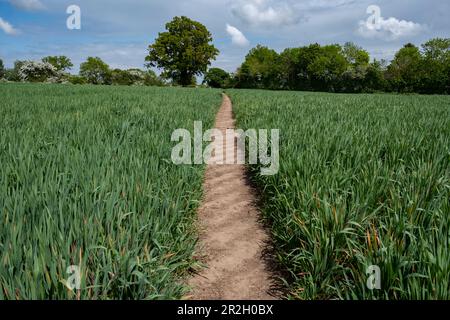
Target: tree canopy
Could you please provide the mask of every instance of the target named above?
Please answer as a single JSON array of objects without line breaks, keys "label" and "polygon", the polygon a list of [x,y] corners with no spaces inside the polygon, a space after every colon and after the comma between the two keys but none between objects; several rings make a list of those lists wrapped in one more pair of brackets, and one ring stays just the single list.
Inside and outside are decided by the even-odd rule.
[{"label": "tree canopy", "polygon": [[279,56],[277,52],[265,46],[258,45],[249,52],[245,58],[245,60],[238,71],[238,87],[272,88],[275,87],[278,79],[279,67]]},{"label": "tree canopy", "polygon": [[339,92],[366,92],[383,91],[433,93],[450,93],[450,39],[434,38],[423,44],[421,49],[412,44],[407,44],[397,52],[393,60],[388,64],[384,61],[370,60],[370,56],[367,51],[353,43],[347,42],[343,46],[336,44],[322,46],[316,43],[308,46],[286,49],[279,54],[270,48],[259,45],[250,50],[231,83],[238,88],[247,88],[305,90]]},{"label": "tree canopy", "polygon": [[419,83],[421,68],[421,60],[422,58],[418,47],[410,43],[408,43],[396,53],[394,58],[387,70],[387,77],[393,90],[401,92],[413,92]]},{"label": "tree canopy", "polygon": [[109,69],[109,66],[98,57],[88,57],[86,62],[82,63],[80,66],[80,75],[86,79],[89,83],[94,84],[111,84],[111,73]]},{"label": "tree canopy", "polygon": [[21,66],[27,61],[17,60],[14,63],[14,67],[11,69],[9,69],[5,70],[5,75],[4,77],[9,81],[21,81],[20,74],[19,75]]},{"label": "tree canopy", "polygon": [[192,84],[193,77],[205,73],[212,60],[218,55],[218,51],[212,43],[212,35],[203,24],[183,16],[181,17],[174,17],[172,21],[166,24],[166,32],[159,33],[158,37],[153,44],[149,46],[149,53],[146,59],[148,67],[155,67],[163,69],[163,76],[171,79],[176,83],[184,86]]},{"label": "tree canopy", "polygon": [[229,73],[222,69],[218,68],[210,68],[206,74],[203,82],[207,84],[209,86],[213,88],[226,88],[228,85],[231,78],[229,74]]},{"label": "tree canopy", "polygon": [[422,45],[423,58],[422,61],[422,68],[423,72],[421,75],[421,86],[418,91],[424,93],[441,93],[446,91],[449,92],[450,88],[450,39],[434,38]]},{"label": "tree canopy", "polygon": [[65,56],[47,56],[42,59],[42,62],[44,62],[48,63],[52,65],[56,68],[57,71],[66,71],[70,70],[73,66],[73,64],[69,58]]},{"label": "tree canopy", "polygon": [[342,53],[346,59],[349,64],[353,66],[366,66],[369,64],[370,58],[369,54],[367,51],[362,48],[351,42],[346,42],[342,49]]}]

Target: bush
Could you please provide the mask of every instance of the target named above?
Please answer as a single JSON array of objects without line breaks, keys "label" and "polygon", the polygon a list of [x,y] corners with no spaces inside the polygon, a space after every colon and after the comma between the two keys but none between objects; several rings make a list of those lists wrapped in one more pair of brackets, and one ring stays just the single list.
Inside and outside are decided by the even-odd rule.
[{"label": "bush", "polygon": [[86,84],[87,82],[85,78],[81,76],[74,75],[70,75],[68,78],[69,83],[74,84],[80,84],[78,85]]},{"label": "bush", "polygon": [[141,85],[141,86],[145,84],[146,73],[143,71],[139,69],[132,69],[126,70],[114,69],[111,74],[112,80],[112,84],[115,85]]},{"label": "bush", "polygon": [[20,81],[35,82],[44,82],[49,79],[53,79],[53,81],[62,77],[62,73],[59,73],[54,66],[49,63],[45,62],[25,61],[21,66],[18,73]]}]

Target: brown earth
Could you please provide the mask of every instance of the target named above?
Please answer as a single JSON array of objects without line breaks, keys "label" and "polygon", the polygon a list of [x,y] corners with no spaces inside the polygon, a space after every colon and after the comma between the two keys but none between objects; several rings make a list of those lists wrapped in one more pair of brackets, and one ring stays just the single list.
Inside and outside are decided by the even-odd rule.
[{"label": "brown earth", "polygon": [[[193,290],[187,298],[197,300],[262,300],[275,299],[277,295],[274,283],[275,275],[270,270],[269,263],[265,253],[270,239],[260,221],[260,214],[255,204],[256,200],[254,191],[247,182],[244,166],[236,164],[218,165],[213,156],[207,167],[204,184],[204,198],[199,210],[198,225],[200,232],[199,255],[206,268],[200,269],[187,283]],[[226,128],[234,128],[235,122],[233,118],[231,100],[224,94],[223,102],[216,119],[216,128],[222,130],[224,137]],[[237,148],[234,144],[230,146],[223,145],[224,149],[233,148],[237,152]]]}]

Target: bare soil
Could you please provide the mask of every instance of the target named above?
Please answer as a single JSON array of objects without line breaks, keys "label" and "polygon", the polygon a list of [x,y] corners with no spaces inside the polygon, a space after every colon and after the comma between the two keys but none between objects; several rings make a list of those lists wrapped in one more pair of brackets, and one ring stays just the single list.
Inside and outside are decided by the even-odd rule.
[{"label": "bare soil", "polygon": [[[228,165],[216,164],[213,156],[207,167],[204,184],[204,198],[199,210],[198,227],[200,231],[199,258],[207,266],[199,270],[187,283],[193,290],[187,298],[197,300],[269,300],[277,298],[275,280],[276,276],[271,270],[270,263],[266,256],[267,247],[270,242],[266,231],[260,220],[260,213],[257,208],[255,192],[248,183],[246,177],[245,166],[236,164]],[[222,131],[224,136],[227,128],[234,128],[235,122],[233,117],[231,100],[224,94],[223,102],[216,119],[216,128]],[[234,148],[237,152],[236,145],[226,146],[224,142],[223,149]]]}]

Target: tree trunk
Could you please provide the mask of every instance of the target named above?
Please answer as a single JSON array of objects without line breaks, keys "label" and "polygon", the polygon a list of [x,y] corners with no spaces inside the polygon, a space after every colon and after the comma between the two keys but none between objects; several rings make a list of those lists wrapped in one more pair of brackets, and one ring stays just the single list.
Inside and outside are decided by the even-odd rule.
[{"label": "tree trunk", "polygon": [[182,71],[180,77],[180,84],[184,87],[191,85],[192,77],[192,76],[189,72],[185,71]]}]

